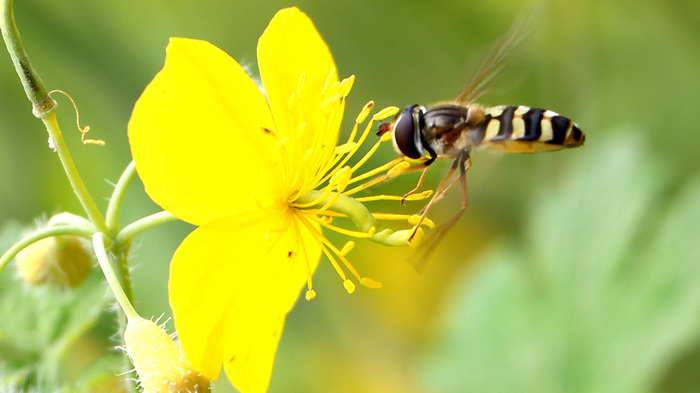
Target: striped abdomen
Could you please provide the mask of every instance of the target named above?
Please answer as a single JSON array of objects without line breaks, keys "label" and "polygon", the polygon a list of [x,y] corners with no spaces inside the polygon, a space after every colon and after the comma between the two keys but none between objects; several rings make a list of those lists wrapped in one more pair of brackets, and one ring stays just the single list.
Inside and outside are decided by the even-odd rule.
[{"label": "striped abdomen", "polygon": [[483,109],[485,116],[482,124],[479,128],[483,133],[483,139],[480,145],[484,148],[509,152],[541,152],[581,146],[584,142],[585,136],[578,126],[569,119],[550,110],[520,106],[500,106]]}]

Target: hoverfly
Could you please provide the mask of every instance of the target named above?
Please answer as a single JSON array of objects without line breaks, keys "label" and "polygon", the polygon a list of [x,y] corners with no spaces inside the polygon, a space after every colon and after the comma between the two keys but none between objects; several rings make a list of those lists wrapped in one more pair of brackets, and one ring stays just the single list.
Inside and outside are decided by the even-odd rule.
[{"label": "hoverfly", "polygon": [[442,226],[441,230],[433,236],[439,239],[459,218],[467,207],[466,172],[471,166],[471,151],[477,148],[522,153],[533,153],[558,150],[582,146],[586,138],[580,128],[570,119],[550,110],[520,105],[508,106],[484,107],[474,102],[484,93],[484,86],[503,66],[505,60],[511,50],[524,37],[521,33],[522,23],[516,23],[503,41],[497,44],[486,59],[473,79],[451,103],[437,105],[429,108],[416,104],[406,107],[391,122],[379,124],[379,136],[391,131],[394,146],[398,153],[412,160],[423,160],[419,165],[415,165],[410,169],[424,169],[416,187],[404,195],[404,199],[421,188],[429,166],[437,159],[453,159],[453,164],[429,201],[420,213],[421,217],[409,239],[413,238],[432,205],[447,194],[459,181],[462,193],[462,206],[456,215]]}]

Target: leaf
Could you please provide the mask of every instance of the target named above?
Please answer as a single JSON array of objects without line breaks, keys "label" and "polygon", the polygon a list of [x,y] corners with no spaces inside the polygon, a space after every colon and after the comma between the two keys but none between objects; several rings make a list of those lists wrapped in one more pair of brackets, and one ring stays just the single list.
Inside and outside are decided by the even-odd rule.
[{"label": "leaf", "polygon": [[700,216],[700,178],[688,181],[676,196],[667,201],[664,196],[669,190],[665,167],[654,160],[635,137],[623,136],[583,150],[579,161],[564,171],[565,182],[540,194],[520,241],[503,240],[482,257],[476,272],[468,272],[460,279],[451,303],[447,305],[442,328],[430,354],[423,363],[423,380],[429,391],[448,392],[639,392],[650,391],[674,358],[695,341],[700,331],[700,245],[697,239]]},{"label": "leaf", "polygon": [[[94,325],[105,308],[109,300],[100,269],[93,269],[89,278],[78,287],[70,289],[61,289],[50,286],[31,286],[20,280],[14,261],[0,275],[0,375],[8,376],[7,381],[21,381],[21,387],[40,386],[41,390],[46,389],[57,390],[61,384],[54,376],[62,375],[59,365],[66,350],[90,328]],[[9,225],[0,235],[0,250],[7,250],[13,242],[19,240],[22,229],[17,225]],[[0,390],[7,388],[0,383]]]}]

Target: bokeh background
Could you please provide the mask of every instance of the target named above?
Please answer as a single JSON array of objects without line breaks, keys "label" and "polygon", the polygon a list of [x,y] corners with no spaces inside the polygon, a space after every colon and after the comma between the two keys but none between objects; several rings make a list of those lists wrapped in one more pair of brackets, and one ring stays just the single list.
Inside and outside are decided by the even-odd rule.
[{"label": "bokeh background", "polygon": [[[586,146],[576,150],[534,155],[475,152],[469,176],[469,208],[433,253],[421,274],[410,267],[411,252],[360,242],[350,256],[358,270],[384,284],[382,290],[361,289],[349,296],[328,264],[322,264],[314,280],[318,297],[312,302],[300,301],[289,316],[277,355],[270,392],[560,392],[694,392],[700,390],[700,74],[700,2],[672,0],[543,2],[535,26],[481,102],[486,105],[519,104],[549,108],[574,119],[587,134]],[[134,101],[164,62],[164,48],[170,35],[207,39],[255,71],[257,39],[277,9],[295,4],[308,14],[330,47],[342,76],[357,75],[345,118],[351,121],[365,102],[374,99],[378,107],[451,100],[468,81],[492,45],[532,3],[504,0],[366,1],[275,1],[201,0],[97,1],[15,0],[16,18],[28,55],[49,89],[67,90],[79,104],[82,124],[91,125],[91,137],[106,140],[106,147],[81,145],[71,104],[59,96],[59,120],[78,167],[93,196],[104,209],[115,182],[130,160],[126,126]],[[63,211],[81,213],[41,123],[33,117],[8,56],[0,57],[0,225],[31,225],[36,218]],[[170,316],[167,298],[168,263],[173,252],[192,227],[172,222],[138,237],[131,261],[137,310],[144,316]],[[113,345],[106,339],[114,325],[106,321],[87,331],[65,364],[88,364]],[[135,181],[123,209],[123,225],[158,210]],[[435,221],[445,221],[459,207],[460,197],[456,191],[434,208]],[[378,188],[380,192],[404,193],[416,185],[417,173]],[[414,212],[421,204],[381,204],[382,211]],[[450,164],[441,162],[432,169],[427,187],[435,186]],[[389,161],[395,154],[387,144],[374,162]],[[234,392],[223,375],[215,392]],[[79,379],[80,367],[66,367],[69,378]]]}]

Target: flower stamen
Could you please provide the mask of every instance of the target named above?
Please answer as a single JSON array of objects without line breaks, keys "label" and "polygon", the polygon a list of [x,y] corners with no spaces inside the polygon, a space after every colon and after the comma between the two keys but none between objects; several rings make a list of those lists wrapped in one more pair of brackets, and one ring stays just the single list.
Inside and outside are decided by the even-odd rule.
[{"label": "flower stamen", "polygon": [[405,197],[401,196],[393,195],[375,195],[364,197],[360,197],[354,198],[359,202],[367,202],[384,200],[387,201],[412,201],[423,200],[428,198],[432,195],[433,191],[431,190],[427,190],[422,192],[409,195]]},{"label": "flower stamen", "polygon": [[[336,165],[336,169],[342,167],[348,162],[359,149],[364,142],[368,136],[371,130],[372,124],[373,126],[373,121],[368,122],[368,123],[353,149],[348,152],[342,160]],[[334,173],[335,169],[329,172],[330,173]],[[328,175],[322,180],[324,182]]]},{"label": "flower stamen", "polygon": [[336,73],[336,69],[335,67],[331,67],[327,75],[322,92],[323,96],[327,95],[328,90],[332,85],[336,83],[337,82],[330,82],[337,78],[335,77]]},{"label": "flower stamen", "polygon": [[[313,289],[313,282],[312,278],[313,272],[306,247],[303,240],[300,245],[301,249],[305,255],[305,259],[307,274],[307,290],[305,294],[305,297],[307,301],[314,299],[316,297],[316,293]],[[293,220],[295,229],[297,233],[297,236],[301,237],[302,232],[299,227],[299,220]]]},{"label": "flower stamen", "polygon": [[355,244],[355,242],[350,240],[351,241],[346,242],[342,249],[340,251],[341,255],[345,256],[346,255],[354,248]]},{"label": "flower stamen", "polygon": [[[372,231],[368,232],[364,232],[356,231],[336,226],[329,223],[321,218],[316,216],[316,214],[322,214],[315,211],[308,211],[309,214],[314,214],[310,216],[313,221],[318,222],[322,226],[340,234],[357,238],[371,238],[374,234]],[[322,213],[325,214],[325,212]]]},{"label": "flower stamen", "polygon": [[[329,249],[325,246],[325,242],[322,240],[318,240],[322,242],[321,247],[324,254],[328,259],[336,272],[340,277],[343,281],[344,285],[346,285],[345,283],[349,281],[345,273],[332,254]],[[351,294],[353,292],[347,291]],[[346,288],[347,290],[347,285]],[[353,289],[354,291],[354,286]]]},{"label": "flower stamen", "polygon": [[[387,213],[372,213],[373,217],[378,220],[385,220],[389,221],[396,220],[406,220],[409,224],[416,225],[422,216],[414,214],[412,215],[397,214]],[[428,218],[424,218],[421,224],[426,226],[430,228],[434,228],[435,226],[434,222]]]},{"label": "flower stamen", "polygon": [[[336,256],[357,280],[363,285],[370,288],[378,288],[382,285],[374,280],[361,277],[358,272],[345,256],[354,246],[354,242],[350,241],[345,244],[341,251],[336,247],[312,225],[310,223],[309,218],[316,222],[321,222],[316,215],[311,215],[301,221],[307,228],[314,238],[318,241],[322,251],[328,259],[336,272],[343,281],[343,285],[348,293],[353,293],[355,289],[354,283],[348,279],[344,271],[338,262]],[[371,232],[375,232],[373,226]]]},{"label": "flower stamen", "polygon": [[403,158],[398,157],[378,167],[359,175],[352,178],[349,183],[351,184],[365,179],[370,178],[382,172],[386,172],[387,171],[399,163],[403,162]]}]

